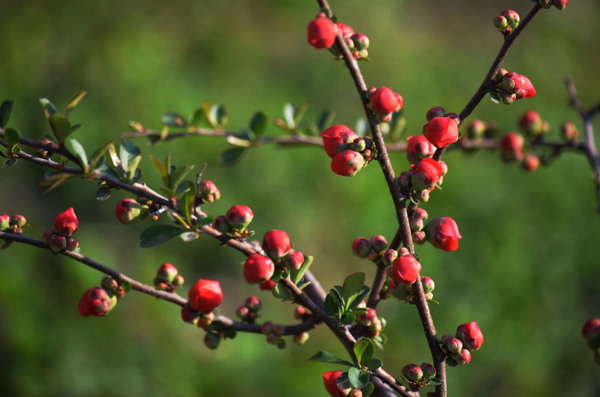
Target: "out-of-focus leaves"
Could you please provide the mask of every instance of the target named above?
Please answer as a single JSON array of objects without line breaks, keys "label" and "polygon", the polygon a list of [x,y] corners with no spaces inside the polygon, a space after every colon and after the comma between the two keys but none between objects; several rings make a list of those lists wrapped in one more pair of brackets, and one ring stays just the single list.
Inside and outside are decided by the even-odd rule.
[{"label": "out-of-focus leaves", "polygon": [[66,108],[65,115],[67,117],[69,116],[71,112],[79,103],[82,99],[87,93],[87,91],[81,91],[73,96],[68,103]]},{"label": "out-of-focus leaves", "polygon": [[153,225],[143,231],[140,237],[141,238],[140,243],[141,247],[146,248],[154,246],[160,244],[180,235],[180,234],[184,232],[181,228],[173,226],[167,225]]},{"label": "out-of-focus leaves", "polygon": [[7,125],[13,110],[15,101],[13,100],[4,100],[0,105],[0,128],[3,128]]},{"label": "out-of-focus leaves", "polygon": [[181,114],[174,112],[166,112],[161,118],[161,123],[167,126],[172,127],[185,127],[188,125],[186,120],[185,119]]}]

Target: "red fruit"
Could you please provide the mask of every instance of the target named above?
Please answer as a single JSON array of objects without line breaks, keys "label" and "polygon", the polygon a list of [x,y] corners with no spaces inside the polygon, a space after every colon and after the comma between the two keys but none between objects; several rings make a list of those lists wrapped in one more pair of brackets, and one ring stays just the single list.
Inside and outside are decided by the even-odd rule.
[{"label": "red fruit", "polygon": [[446,251],[452,251],[457,250],[459,245],[458,240],[462,238],[459,232],[456,222],[451,217],[442,217],[432,220],[427,226],[426,233],[428,241],[436,247]]},{"label": "red fruit", "polygon": [[272,260],[265,256],[260,254],[255,253],[248,256],[244,264],[244,275],[247,282],[251,284],[261,283],[267,281],[273,276],[274,272],[274,264]]},{"label": "red fruit", "polygon": [[331,396],[336,397],[342,395],[346,392],[340,389],[337,385],[337,378],[344,372],[337,370],[339,371],[328,371],[323,374],[324,384],[327,391]]},{"label": "red fruit", "polygon": [[112,309],[114,305],[112,300],[107,291],[102,288],[96,287],[92,287],[86,291],[79,301],[78,309],[80,314],[83,316],[104,316]]},{"label": "red fruit", "polygon": [[244,229],[249,225],[253,218],[253,211],[248,207],[244,205],[235,205],[229,209],[229,210],[226,214],[226,219],[230,226],[236,229],[240,230]]},{"label": "red fruit", "polygon": [[54,217],[53,228],[55,232],[67,237],[72,235],[78,227],[79,223],[73,208],[72,207]]},{"label": "red fruit", "polygon": [[331,167],[332,171],[338,175],[345,176],[354,176],[364,167],[365,163],[364,157],[359,153],[353,150],[344,150],[334,156],[332,160]]},{"label": "red fruit", "polygon": [[393,263],[391,271],[391,276],[396,282],[407,285],[413,284],[418,278],[421,270],[421,266],[419,262],[411,255],[405,255],[397,258]]},{"label": "red fruit", "polygon": [[435,187],[435,186],[443,176],[443,167],[439,162],[430,158],[426,158],[416,163],[412,168],[412,172],[411,183],[414,191],[429,190]]},{"label": "red fruit", "polygon": [[331,47],[335,41],[337,30],[336,25],[330,19],[326,17],[324,13],[320,13],[317,17],[308,24],[308,42],[314,47],[318,49],[327,48]]},{"label": "red fruit", "polygon": [[375,111],[380,114],[386,114],[394,112],[400,110],[403,104],[403,98],[392,91],[390,88],[384,87],[380,87],[374,94],[371,100],[371,105]]},{"label": "red fruit", "polygon": [[523,160],[522,164],[521,162],[521,167],[527,172],[531,173],[535,171],[538,167],[540,162],[538,156],[532,153],[528,153]]},{"label": "red fruit", "polygon": [[126,225],[131,223],[138,218],[141,213],[141,206],[136,200],[129,198],[123,199],[118,202],[115,211],[117,219],[122,223]]},{"label": "red fruit", "polygon": [[277,260],[283,257],[291,251],[291,245],[289,237],[285,231],[277,230],[271,230],[265,234],[262,244],[263,249],[267,255],[274,260]]},{"label": "red fruit", "polygon": [[436,149],[434,145],[423,135],[416,136],[411,136],[407,137],[407,158],[409,163],[413,164],[425,158],[429,157],[433,157]]},{"label": "red fruit", "polygon": [[461,325],[457,328],[456,337],[462,341],[465,348],[469,350],[478,350],[481,346],[484,340],[483,335],[480,329],[475,321],[467,323]]},{"label": "red fruit", "polygon": [[200,279],[194,286],[192,286],[188,294],[189,299],[188,304],[195,310],[204,313],[210,312],[216,308],[221,303],[223,296],[222,290],[219,281]]},{"label": "red fruit", "polygon": [[352,143],[356,138],[360,137],[348,127],[344,125],[335,125],[327,129],[320,134],[323,138],[324,147],[328,156],[332,158],[336,155],[338,146],[347,143]]},{"label": "red fruit", "polygon": [[428,123],[425,130],[425,136],[434,146],[441,148],[455,142],[458,138],[459,133],[457,123],[450,117],[434,117]]}]

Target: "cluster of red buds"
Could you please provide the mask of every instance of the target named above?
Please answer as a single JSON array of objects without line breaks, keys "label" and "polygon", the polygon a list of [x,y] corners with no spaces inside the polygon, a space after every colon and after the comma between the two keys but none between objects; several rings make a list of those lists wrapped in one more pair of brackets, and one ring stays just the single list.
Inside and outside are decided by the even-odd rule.
[{"label": "cluster of red buds", "polygon": [[372,139],[368,137],[362,138],[348,127],[344,125],[335,125],[327,129],[320,134],[323,140],[324,147],[327,154],[332,159],[331,166],[332,171],[338,175],[345,176],[354,176],[374,158],[375,150]]},{"label": "cluster of red buds", "polygon": [[497,16],[493,20],[494,25],[501,33],[505,35],[509,35],[512,31],[518,27],[520,20],[518,13],[512,10],[504,10]]},{"label": "cluster of red buds", "polygon": [[125,287],[112,277],[107,275],[101,280],[101,287],[93,287],[87,290],[80,299],[78,306],[79,313],[83,316],[104,316],[114,308],[119,300],[124,297],[127,291]]},{"label": "cluster of red buds", "polygon": [[579,137],[579,131],[573,121],[567,120],[562,123],[560,129],[561,133],[561,137],[568,143],[575,143]]},{"label": "cluster of red buds", "polygon": [[385,320],[377,316],[376,310],[372,308],[367,308],[366,304],[363,300],[358,307],[360,308],[364,308],[368,311],[364,314],[358,315],[356,319],[358,325],[360,325],[366,328],[364,332],[365,333],[365,337],[372,338],[379,336],[385,325]]},{"label": "cluster of red buds", "polygon": [[[401,301],[411,304],[415,304],[414,288],[412,284],[408,284],[400,283],[393,278],[389,282],[388,292],[387,294],[392,296]],[[435,288],[435,283],[431,278],[426,276],[421,277],[425,297],[427,301],[435,303],[433,300],[433,291]]]},{"label": "cluster of red buds", "polygon": [[248,206],[242,205],[235,205],[229,209],[226,214],[216,217],[213,223],[213,228],[230,237],[243,240],[255,233],[247,229],[253,218],[253,211]]},{"label": "cluster of red buds", "polygon": [[542,8],[547,9],[553,6],[557,8],[559,10],[564,10],[568,4],[568,0],[532,0],[533,2],[538,3],[539,3]]},{"label": "cluster of red buds", "polygon": [[309,44],[318,49],[326,48],[338,58],[341,58],[341,50],[335,40],[339,31],[344,41],[348,47],[354,59],[364,59],[368,58],[368,49],[370,42],[367,36],[361,33],[355,33],[353,28],[340,22],[334,23],[325,13],[321,12],[308,25],[308,40]]},{"label": "cluster of red buds", "polygon": [[220,191],[212,181],[208,180],[204,180],[200,182],[199,189],[199,196],[201,203],[211,203],[220,199],[220,195],[221,195]]},{"label": "cluster of red buds", "polygon": [[[388,271],[388,274],[394,282],[401,284],[408,285],[413,284],[419,277],[421,270],[421,265],[417,259],[412,255],[409,252],[406,248],[402,248],[397,254],[397,256],[393,261]],[[384,256],[384,263],[386,263],[395,255],[389,249]]]},{"label": "cluster of red buds", "polygon": [[[182,307],[181,316],[183,321],[196,325],[200,328],[207,330],[216,317],[215,310],[220,304],[223,298],[222,290],[219,282],[214,280],[199,279],[197,283],[191,288],[188,294],[188,303]],[[204,342],[207,347],[211,349],[215,349],[219,346],[221,339],[227,337],[226,331],[220,332],[207,332],[204,338]]]},{"label": "cluster of red buds", "polygon": [[21,215],[17,214],[10,216],[6,214],[0,214],[0,231],[5,232],[17,234],[22,234],[22,228],[28,225],[25,217]]},{"label": "cluster of red buds", "polygon": [[376,115],[378,122],[388,122],[392,119],[393,113],[397,113],[402,109],[404,102],[403,97],[399,94],[387,87],[382,87],[378,89],[375,87],[370,87],[365,94],[365,98],[368,102],[368,106]]},{"label": "cluster of red buds", "polygon": [[447,172],[447,165],[442,161],[437,161],[431,158],[427,157],[411,165],[409,170],[402,171],[398,178],[398,182],[404,194],[419,201],[427,202],[429,199],[429,194],[437,185],[441,185],[443,181],[443,177]]},{"label": "cluster of red buds", "polygon": [[262,307],[262,302],[255,296],[251,296],[245,300],[244,304],[237,309],[236,312],[237,317],[243,322],[253,324],[256,320],[258,316],[258,313]]},{"label": "cluster of red buds", "polygon": [[466,138],[473,141],[479,141],[486,137],[492,138],[496,134],[498,127],[496,123],[492,122],[486,122],[482,120],[478,119],[473,119],[467,126],[466,134]]},{"label": "cluster of red buds", "polygon": [[157,289],[166,291],[170,292],[174,291],[177,287],[181,287],[184,282],[184,278],[178,273],[178,269],[170,263],[163,263],[159,268],[153,282]]},{"label": "cluster of red buds", "polygon": [[511,72],[501,68],[496,75],[494,81],[494,90],[490,93],[494,101],[501,101],[505,104],[511,104],[516,100],[526,98],[530,98],[536,95],[536,91],[530,80],[526,76]]},{"label": "cluster of red buds", "polygon": [[582,329],[583,336],[586,340],[588,345],[595,353],[594,358],[597,364],[600,364],[600,318],[592,318],[585,323]]},{"label": "cluster of red buds", "polygon": [[360,258],[367,258],[372,261],[377,262],[381,261],[388,244],[384,236],[379,235],[375,235],[368,239],[364,237],[360,237],[354,240],[352,244],[352,250],[353,254]]},{"label": "cluster of red buds", "polygon": [[452,366],[468,364],[471,360],[471,352],[479,349],[483,343],[484,340],[483,335],[479,327],[474,320],[473,322],[462,324],[458,326],[455,337],[449,334],[445,334],[442,336],[441,343],[442,350],[446,357],[446,361],[447,365]]},{"label": "cluster of red buds", "polygon": [[439,149],[457,141],[459,137],[458,124],[460,123],[460,119],[456,113],[449,113],[441,106],[431,108],[427,111],[426,116],[427,123],[423,127],[423,133],[429,142]]},{"label": "cluster of red buds", "polygon": [[285,341],[282,337],[285,333],[285,327],[281,324],[275,324],[270,321],[268,321],[262,324],[261,331],[262,334],[266,335],[266,339],[267,343],[274,345],[281,349],[286,347]]},{"label": "cluster of red buds", "polygon": [[403,378],[412,390],[420,390],[427,385],[434,379],[436,375],[436,371],[434,366],[428,363],[422,363],[421,365],[411,364],[406,365],[401,369],[401,373]]},{"label": "cluster of red buds", "polygon": [[42,235],[42,239],[49,247],[53,252],[68,251],[75,251],[79,245],[78,240],[71,235],[77,230],[79,223],[73,208],[72,207],[57,215],[54,219],[52,228],[44,231]]},{"label": "cluster of red buds", "polygon": [[436,148],[424,135],[419,135],[415,136],[407,136],[407,147],[406,151],[409,164],[414,164],[425,158],[430,158],[434,155]]},{"label": "cluster of red buds", "polygon": [[426,234],[424,230],[425,222],[428,217],[428,213],[424,209],[420,208],[415,208],[410,215],[410,226],[414,243],[420,245],[424,244],[426,240]]}]

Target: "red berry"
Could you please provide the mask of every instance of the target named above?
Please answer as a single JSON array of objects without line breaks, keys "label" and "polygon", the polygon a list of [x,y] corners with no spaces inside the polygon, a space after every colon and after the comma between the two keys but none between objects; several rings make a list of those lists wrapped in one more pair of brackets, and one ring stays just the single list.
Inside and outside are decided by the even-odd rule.
[{"label": "red berry", "polygon": [[245,229],[249,225],[253,218],[253,211],[248,207],[244,205],[236,205],[231,207],[227,213],[226,216],[227,221],[231,227],[240,230]]},{"label": "red berry", "polygon": [[291,245],[289,237],[285,231],[277,230],[271,230],[265,234],[262,244],[263,249],[267,255],[274,260],[278,260],[288,254],[291,250]]},{"label": "red berry", "polygon": [[330,19],[326,17],[324,13],[320,13],[317,17],[308,24],[308,42],[314,47],[318,49],[327,48],[331,47],[335,41],[337,32],[336,26]]},{"label": "red berry", "polygon": [[272,260],[265,256],[260,254],[255,253],[248,256],[244,264],[244,275],[247,282],[251,284],[261,283],[267,281],[273,276],[274,272],[274,264]]},{"label": "red berry", "polygon": [[451,217],[440,217],[431,221],[427,226],[426,233],[428,241],[436,247],[445,251],[452,251],[457,250],[459,245],[458,240],[462,238],[459,232],[456,222]]},{"label": "red berry", "polygon": [[359,137],[357,134],[348,127],[344,125],[335,125],[327,129],[320,134],[322,137],[325,150],[328,156],[332,158],[336,155],[338,146],[343,144],[352,142]]},{"label": "red berry", "polygon": [[67,237],[72,235],[78,227],[79,223],[73,208],[72,207],[54,217],[53,228],[55,232]]},{"label": "red berry", "polygon": [[221,303],[223,296],[222,290],[219,281],[200,279],[190,290],[188,296],[189,299],[188,304],[194,309],[200,312],[205,313],[210,312],[216,308]]},{"label": "red berry", "polygon": [[483,335],[480,329],[475,321],[467,323],[461,325],[457,328],[456,337],[462,341],[465,348],[469,350],[478,350],[481,346],[484,340]]},{"label": "red berry", "polygon": [[363,155],[353,150],[344,150],[334,156],[332,160],[331,167],[332,171],[338,175],[345,176],[353,176],[357,174],[365,165],[365,161]]},{"label": "red berry", "polygon": [[421,270],[421,266],[419,262],[411,255],[405,255],[397,258],[393,263],[391,271],[391,276],[396,282],[407,285],[413,284],[418,278]]},{"label": "red berry", "polygon": [[458,138],[459,133],[457,123],[449,117],[433,117],[426,126],[425,133],[426,138],[436,147],[441,148],[455,142]]},{"label": "red berry", "polygon": [[123,199],[118,202],[115,211],[117,219],[122,223],[126,225],[131,223],[138,218],[141,213],[141,206],[136,200],[129,198]]}]

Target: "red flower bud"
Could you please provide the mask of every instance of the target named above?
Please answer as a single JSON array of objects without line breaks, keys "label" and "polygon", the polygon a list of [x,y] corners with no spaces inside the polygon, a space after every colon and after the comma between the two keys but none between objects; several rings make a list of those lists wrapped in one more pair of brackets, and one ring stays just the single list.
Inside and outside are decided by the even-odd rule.
[{"label": "red flower bud", "polygon": [[245,301],[244,305],[250,310],[255,312],[260,310],[262,307],[262,302],[256,296],[252,296],[248,298]]},{"label": "red flower bud", "polygon": [[530,79],[523,75],[520,75],[523,81],[522,87],[520,92],[523,98],[528,98],[532,97],[536,95],[536,91],[533,85],[530,80]]},{"label": "red flower bud", "polygon": [[423,376],[423,371],[421,367],[415,364],[409,364],[405,366],[404,366],[401,371],[402,375],[411,382],[418,382]]},{"label": "red flower bud", "polygon": [[49,244],[50,249],[54,252],[59,252],[65,250],[67,247],[67,241],[66,237],[57,234],[53,234],[48,244]]},{"label": "red flower bud", "polygon": [[340,31],[343,38],[349,38],[355,34],[355,32],[352,27],[351,27],[340,22],[337,22],[337,27]]},{"label": "red flower bud", "polygon": [[428,190],[432,189],[440,180],[443,175],[443,169],[440,163],[430,158],[425,158],[414,165],[412,169],[411,185],[415,191]]},{"label": "red flower bud", "polygon": [[458,138],[459,133],[458,130],[457,123],[449,117],[435,117],[430,120],[425,129],[425,136],[434,146],[441,148],[455,142]]},{"label": "red flower bud", "polygon": [[127,225],[135,221],[141,214],[141,206],[136,200],[129,198],[123,199],[118,202],[115,209],[115,213],[118,220],[123,224]]},{"label": "red flower bud", "polygon": [[159,281],[169,284],[173,283],[175,278],[178,274],[178,269],[170,263],[164,263],[158,269],[156,277]]},{"label": "red flower bud", "polygon": [[436,247],[446,251],[452,251],[457,250],[459,245],[458,240],[462,238],[459,232],[456,222],[451,217],[440,217],[431,221],[426,227],[426,233],[428,241]]},{"label": "red flower bud", "polygon": [[216,217],[212,225],[213,228],[224,234],[230,232],[231,228],[227,220],[227,216],[221,215]]},{"label": "red flower bud", "polygon": [[416,136],[411,136],[407,137],[407,152],[406,150],[408,162],[412,164],[416,163],[421,160],[428,157],[432,157],[436,149],[434,145],[423,135]]},{"label": "red flower bud", "polygon": [[67,237],[71,236],[75,232],[78,227],[79,223],[77,218],[72,207],[57,215],[54,219],[53,226],[53,230],[57,233],[61,234]]},{"label": "red flower bud", "polygon": [[523,136],[514,132],[509,132],[505,135],[504,135],[500,142],[501,155],[502,159],[506,161],[515,160],[520,161],[523,157],[523,150],[524,140]]},{"label": "red flower bud", "polygon": [[391,276],[396,282],[407,285],[412,284],[417,280],[421,271],[421,265],[411,254],[398,257],[393,263],[391,271]]},{"label": "red flower bud", "polygon": [[183,321],[189,323],[193,324],[197,324],[200,316],[198,312],[193,309],[187,304],[182,307],[181,316]]},{"label": "red flower bud", "polygon": [[314,47],[318,49],[327,48],[331,47],[335,41],[337,32],[336,24],[326,17],[324,13],[320,13],[317,17],[308,24],[308,42]]},{"label": "red flower bud", "polygon": [[220,191],[212,181],[208,180],[202,180],[199,187],[200,189],[200,196],[203,203],[211,203],[215,201],[220,199]]},{"label": "red flower bud", "polygon": [[291,245],[290,240],[288,235],[285,231],[279,230],[271,230],[265,234],[262,244],[262,248],[269,257],[276,261],[288,254],[291,250]]},{"label": "red flower bud", "polygon": [[334,156],[332,161],[331,166],[332,171],[338,175],[345,176],[353,176],[364,167],[365,163],[364,157],[359,153],[355,151],[351,150],[344,150]]},{"label": "red flower bud", "polygon": [[289,267],[295,269],[299,269],[302,265],[304,262],[305,257],[303,253],[299,251],[291,251],[285,258],[285,264]]},{"label": "red flower bud", "polygon": [[273,289],[276,284],[276,282],[272,280],[268,280],[259,284],[259,289],[262,290],[269,291],[273,290]]},{"label": "red flower bud", "polygon": [[542,133],[543,120],[537,111],[533,110],[529,110],[522,115],[519,120],[519,125],[522,130],[528,134],[533,135],[538,135]]},{"label": "red flower bud", "polygon": [[521,164],[522,169],[526,171],[527,172],[531,173],[533,172],[538,168],[540,160],[539,159],[536,155],[532,153],[528,153],[523,160]]},{"label": "red flower bud", "polygon": [[575,142],[579,136],[579,132],[574,122],[570,121],[564,121],[561,125],[561,135],[564,140],[568,142]]},{"label": "red flower bud", "polygon": [[244,264],[244,275],[247,282],[251,284],[261,283],[266,281],[270,279],[273,275],[274,271],[274,264],[272,260],[267,257],[260,254],[255,253],[248,256]]},{"label": "red flower bud", "polygon": [[235,205],[229,209],[226,215],[227,221],[231,227],[239,230],[243,230],[249,225],[253,218],[253,211],[248,207],[244,205]]},{"label": "red flower bud", "polygon": [[348,390],[343,390],[339,388],[337,384],[337,380],[343,372],[338,370],[339,371],[328,371],[323,374],[324,384],[327,391],[331,396],[336,397],[347,394]]},{"label": "red flower bud", "polygon": [[558,10],[564,10],[568,4],[568,0],[553,0],[552,3]]},{"label": "red flower bud", "polygon": [[452,357],[456,362],[459,365],[463,365],[468,364],[471,360],[471,355],[470,351],[466,349],[462,349],[461,352],[456,354],[452,355]]},{"label": "red flower bud", "polygon": [[92,287],[86,291],[79,301],[78,309],[80,314],[83,316],[105,316],[114,306],[116,300],[113,302],[107,291],[102,288],[96,287]]},{"label": "red flower bud", "polygon": [[10,216],[6,214],[0,214],[0,231],[8,231],[10,228]]},{"label": "red flower bud", "polygon": [[371,241],[368,239],[364,237],[359,237],[353,241],[352,248],[353,254],[361,258],[367,258],[368,255],[371,248]]},{"label": "red flower bud", "polygon": [[327,129],[320,134],[322,137],[325,150],[328,156],[332,158],[336,155],[338,146],[347,143],[352,143],[356,139],[360,137],[348,127],[344,125],[335,125]]},{"label": "red flower bud", "polygon": [[591,347],[596,348],[600,347],[600,318],[594,318],[587,321],[584,325],[582,329],[582,333],[584,337],[588,342]]},{"label": "red flower bud", "polygon": [[192,286],[188,294],[189,302],[190,307],[199,312],[204,313],[210,312],[216,308],[221,303],[223,296],[222,290],[219,281],[201,279],[193,286]]},{"label": "red flower bud", "polygon": [[386,114],[398,111],[402,108],[403,104],[403,98],[399,95],[389,88],[385,87],[380,87],[374,94],[371,99],[371,106],[374,110],[376,112],[380,114]]},{"label": "red flower bud", "polygon": [[465,348],[469,350],[478,350],[481,346],[484,340],[483,335],[480,329],[475,321],[467,323],[461,325],[457,328],[456,337],[462,341]]}]

